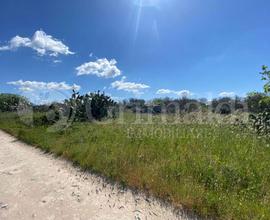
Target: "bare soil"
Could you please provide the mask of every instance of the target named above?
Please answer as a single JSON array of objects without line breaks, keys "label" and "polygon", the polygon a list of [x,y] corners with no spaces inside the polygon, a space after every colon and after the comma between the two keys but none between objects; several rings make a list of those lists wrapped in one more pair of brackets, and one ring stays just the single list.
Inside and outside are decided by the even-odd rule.
[{"label": "bare soil", "polygon": [[50,220],[57,219],[89,219],[94,220],[99,219],[104,220],[121,219],[126,220],[131,219],[143,220],[156,219],[154,220],[192,219],[180,210],[177,215],[171,207],[166,206],[155,199],[151,199],[147,198],[143,195],[133,193],[131,190],[122,190],[117,186],[107,183],[101,178],[88,172],[82,172],[80,169],[73,166],[64,159],[60,159],[48,154],[44,154],[41,150],[27,145],[19,141],[13,137],[1,131],[0,132],[0,220],[23,220],[36,219],[41,220],[46,219]]}]

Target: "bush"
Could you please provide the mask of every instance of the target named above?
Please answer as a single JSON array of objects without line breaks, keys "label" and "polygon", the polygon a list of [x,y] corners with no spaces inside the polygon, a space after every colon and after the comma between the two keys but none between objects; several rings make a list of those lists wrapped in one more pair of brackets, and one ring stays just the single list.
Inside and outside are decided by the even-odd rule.
[{"label": "bush", "polygon": [[99,91],[95,93],[85,94],[87,95],[81,95],[77,92],[73,91],[73,94],[70,100],[66,100],[66,104],[71,107],[70,116],[70,118],[73,114],[75,117],[74,117],[76,121],[85,121],[94,119],[99,121],[104,118],[108,116],[108,112],[110,107],[114,106],[117,104],[108,96],[107,96]]},{"label": "bush", "polygon": [[250,116],[250,120],[252,123],[253,127],[259,135],[269,135],[270,133],[270,95],[269,97],[270,91],[270,71],[269,71],[267,66],[263,65],[265,66],[262,66],[262,72],[260,73],[262,76],[262,80],[266,82],[263,88],[264,88],[264,93],[250,93],[247,99],[251,105],[251,107],[255,107],[254,111],[259,113],[257,115],[251,114]]},{"label": "bush", "polygon": [[0,111],[3,112],[12,112],[17,111],[18,108],[20,104],[24,105],[30,105],[30,102],[24,97],[14,94],[8,94],[2,93],[4,94],[0,94]]},{"label": "bush", "polygon": [[265,111],[256,115],[252,114],[250,114],[250,120],[252,123],[254,130],[260,135],[265,135],[270,134],[270,113],[269,111]]},{"label": "bush", "polygon": [[269,108],[268,102],[265,100],[267,97],[265,93],[255,92],[251,92],[253,93],[248,93],[246,98],[245,99],[246,102],[248,107],[249,112],[254,113],[258,113],[262,112],[268,108]]}]

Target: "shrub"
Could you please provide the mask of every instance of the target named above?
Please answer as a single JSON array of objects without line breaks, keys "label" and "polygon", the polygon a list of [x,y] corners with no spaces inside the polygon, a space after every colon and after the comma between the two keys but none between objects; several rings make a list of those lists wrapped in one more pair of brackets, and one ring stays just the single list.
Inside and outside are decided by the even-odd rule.
[{"label": "shrub", "polygon": [[266,111],[263,112],[256,115],[252,114],[250,116],[250,120],[252,123],[254,130],[260,135],[265,135],[270,134],[270,112]]},{"label": "shrub", "polygon": [[267,106],[269,106],[265,99],[267,97],[265,93],[255,92],[251,92],[253,93],[248,93],[246,98],[245,99],[246,104],[247,102],[248,110],[252,113],[258,113],[262,112],[268,108],[270,108]]},{"label": "shrub", "polygon": [[30,102],[24,97],[14,94],[8,94],[2,93],[4,94],[0,94],[0,111],[3,112],[12,112],[17,111],[18,108],[20,104],[24,105],[30,105]]},{"label": "shrub", "polygon": [[255,97],[257,102],[254,101],[254,98],[253,101],[254,105],[257,107],[256,111],[259,112],[257,115],[251,114],[250,116],[250,120],[252,123],[253,127],[259,135],[266,135],[270,134],[270,99],[269,95],[270,91],[270,71],[269,71],[267,66],[264,65],[262,68],[262,72],[260,73],[262,76],[262,80],[266,82],[263,88],[264,88],[264,93],[258,96],[258,92],[254,97],[254,92],[253,94],[253,98]]},{"label": "shrub", "polygon": [[104,118],[108,116],[108,112],[109,108],[116,105],[116,103],[108,96],[107,96],[99,91],[98,92],[82,95],[81,95],[77,92],[73,91],[73,92],[72,96],[70,100],[66,100],[66,104],[70,106],[71,107],[70,116],[71,118],[71,115],[75,115],[75,120],[80,121],[85,121],[94,119],[99,121]]}]

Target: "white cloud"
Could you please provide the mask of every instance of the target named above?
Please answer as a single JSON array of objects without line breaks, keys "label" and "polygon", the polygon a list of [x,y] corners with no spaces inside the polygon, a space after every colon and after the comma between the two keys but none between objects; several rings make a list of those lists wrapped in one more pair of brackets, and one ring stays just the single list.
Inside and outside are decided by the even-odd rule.
[{"label": "white cloud", "polygon": [[144,93],[142,91],[151,87],[145,84],[136,83],[132,82],[127,82],[125,81],[126,77],[121,77],[123,78],[119,81],[116,81],[111,84],[112,88],[114,88],[118,90],[121,90],[134,93],[135,94],[140,94]]},{"label": "white cloud", "polygon": [[233,92],[221,92],[219,95],[219,97],[233,97],[237,95]]},{"label": "white cloud", "polygon": [[76,68],[78,77],[79,76],[82,75],[95,75],[99,77],[108,78],[114,78],[122,74],[121,73],[121,72],[116,65],[117,63],[118,62],[114,59],[110,60],[110,61],[105,58],[102,59],[99,59],[94,62],[91,62],[85,63],[80,66]]},{"label": "white cloud", "polygon": [[156,94],[162,95],[165,94],[170,94],[174,91],[167,89],[161,89],[157,91]]},{"label": "white cloud", "polygon": [[71,85],[67,84],[64,82],[56,83],[58,82],[47,82],[49,83],[44,82],[32,81],[27,81],[20,80],[16,81],[8,82],[7,84],[11,85],[18,86],[20,90],[26,92],[30,92],[36,90],[56,90],[60,91],[67,90],[72,90],[72,89],[76,90],[80,90],[80,86],[75,84]]},{"label": "white cloud", "polygon": [[59,40],[54,38],[50,35],[47,35],[44,31],[40,30],[41,31],[36,31],[32,38],[32,39],[25,37],[16,36],[11,39],[8,43],[8,45],[2,46],[0,47],[0,51],[11,50],[15,50],[21,47],[26,47],[31,48],[37,52],[40,56],[48,55],[57,57],[60,53],[62,55],[66,55],[75,54],[69,50],[69,47],[64,44]]},{"label": "white cloud", "polygon": [[53,60],[53,63],[57,64],[58,63],[62,63],[62,60]]},{"label": "white cloud", "polygon": [[177,91],[168,89],[161,89],[157,91],[156,94],[161,95],[167,95],[171,94],[176,95],[180,97],[187,97],[192,95],[192,93],[190,91],[186,90]]}]

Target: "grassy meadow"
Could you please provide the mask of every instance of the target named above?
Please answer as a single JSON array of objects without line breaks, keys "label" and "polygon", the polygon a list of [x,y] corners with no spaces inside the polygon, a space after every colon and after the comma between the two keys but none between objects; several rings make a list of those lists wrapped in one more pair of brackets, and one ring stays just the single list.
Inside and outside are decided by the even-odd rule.
[{"label": "grassy meadow", "polygon": [[28,143],[38,147],[47,152],[51,152],[72,161],[83,168],[102,175],[109,179],[133,188],[144,191],[154,196],[168,201],[177,207],[181,204],[187,209],[196,212],[199,216],[220,219],[270,219],[270,152],[269,139],[265,137],[259,137],[243,127],[223,122],[217,118],[210,123],[193,121],[177,123],[159,123],[163,116],[153,116],[153,123],[139,123],[133,114],[127,114],[123,124],[113,121],[109,123],[97,123],[75,122],[68,129],[55,132],[48,132],[48,126],[40,125],[28,126],[21,122],[20,118],[12,113],[0,113],[0,128]]}]

